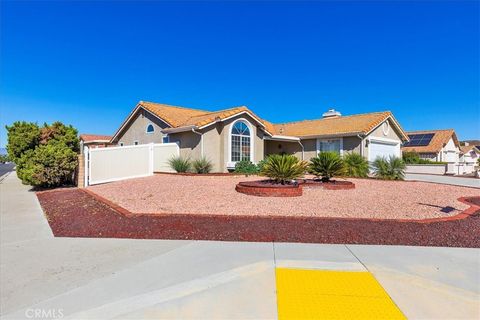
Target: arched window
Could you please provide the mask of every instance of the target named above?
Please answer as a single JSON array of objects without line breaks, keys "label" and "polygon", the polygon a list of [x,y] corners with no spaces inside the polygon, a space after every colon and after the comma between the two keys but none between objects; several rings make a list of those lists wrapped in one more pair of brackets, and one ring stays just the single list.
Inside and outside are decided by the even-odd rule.
[{"label": "arched window", "polygon": [[251,131],[249,127],[245,121],[239,120],[233,124],[231,131],[231,152],[230,161],[235,162],[245,160],[249,161],[252,159],[251,154]]},{"label": "arched window", "polygon": [[153,125],[152,124],[148,124],[146,128],[146,131],[147,135],[149,133],[154,133],[155,130]]}]

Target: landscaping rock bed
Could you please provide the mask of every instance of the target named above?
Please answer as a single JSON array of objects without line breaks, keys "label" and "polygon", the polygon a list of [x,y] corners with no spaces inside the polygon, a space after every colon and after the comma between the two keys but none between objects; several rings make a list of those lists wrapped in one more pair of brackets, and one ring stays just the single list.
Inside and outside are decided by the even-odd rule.
[{"label": "landscaping rock bed", "polygon": [[[470,212],[465,218],[425,223],[412,221],[404,222],[392,220],[353,219],[282,216],[241,216],[185,214],[139,215],[128,217],[96,198],[80,189],[66,189],[55,191],[36,193],[55,237],[90,237],[152,239],[184,239],[238,241],[266,241],[387,245],[445,246],[452,247],[480,247],[480,211],[478,206],[469,208]],[[475,200],[468,200],[472,203],[480,203],[480,196]]]},{"label": "landscaping rock bed", "polygon": [[302,195],[302,187],[297,184],[283,184],[274,183],[269,180],[262,180],[258,181],[253,181],[239,182],[234,189],[238,192],[243,193],[248,195],[268,197],[297,197]]}]

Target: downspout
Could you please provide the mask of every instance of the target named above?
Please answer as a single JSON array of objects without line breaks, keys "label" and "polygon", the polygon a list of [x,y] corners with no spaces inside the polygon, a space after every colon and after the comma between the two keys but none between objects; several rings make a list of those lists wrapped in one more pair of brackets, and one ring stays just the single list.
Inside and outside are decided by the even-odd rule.
[{"label": "downspout", "polygon": [[192,132],[200,136],[201,144],[201,156],[203,159],[204,155],[204,151],[203,134],[194,130],[196,129],[195,128],[191,128]]},{"label": "downspout", "polygon": [[298,140],[299,145],[300,144],[302,151],[302,160],[304,160],[304,147],[302,143],[301,144],[301,140]]},{"label": "downspout", "polygon": [[360,146],[360,154],[363,158],[364,156],[364,138],[361,138],[363,137],[359,134],[357,134],[357,136],[360,140],[361,141]]}]

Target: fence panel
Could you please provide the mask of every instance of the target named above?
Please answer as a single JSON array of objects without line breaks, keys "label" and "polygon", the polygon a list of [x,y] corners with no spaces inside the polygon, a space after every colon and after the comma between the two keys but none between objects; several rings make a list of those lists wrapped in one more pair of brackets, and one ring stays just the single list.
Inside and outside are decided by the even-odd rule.
[{"label": "fence panel", "polygon": [[168,160],[175,156],[179,156],[179,146],[175,143],[167,143],[163,144],[155,144],[153,147],[153,172],[176,172],[168,165]]}]

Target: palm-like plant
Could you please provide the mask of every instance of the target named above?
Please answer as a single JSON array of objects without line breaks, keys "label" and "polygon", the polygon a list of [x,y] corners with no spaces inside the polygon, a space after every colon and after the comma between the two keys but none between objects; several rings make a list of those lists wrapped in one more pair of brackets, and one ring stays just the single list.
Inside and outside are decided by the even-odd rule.
[{"label": "palm-like plant", "polygon": [[357,153],[347,153],[344,157],[345,172],[347,176],[354,177],[367,177],[369,172],[369,163],[364,157]]},{"label": "palm-like plant", "polygon": [[183,173],[188,172],[191,168],[191,163],[189,158],[185,158],[180,156],[176,156],[171,158],[167,161],[172,169],[179,173]]},{"label": "palm-like plant", "polygon": [[212,169],[213,165],[212,165],[211,161],[204,157],[202,157],[202,158],[194,160],[192,164],[195,173],[204,174],[209,173]]},{"label": "palm-like plant", "polygon": [[320,152],[318,155],[310,160],[311,162],[309,166],[309,172],[317,177],[321,177],[322,181],[327,182],[334,176],[342,176],[345,172],[345,166],[343,160],[338,153],[334,152]]},{"label": "palm-like plant", "polygon": [[268,177],[277,183],[285,184],[287,182],[303,176],[306,171],[308,167],[308,162],[299,160],[296,156],[286,154],[284,155],[275,154],[269,156],[264,162],[259,175]]},{"label": "palm-like plant", "polygon": [[375,177],[382,179],[389,180],[403,180],[405,176],[406,163],[400,158],[391,155],[388,159],[383,157],[379,157],[372,162],[372,167]]}]

